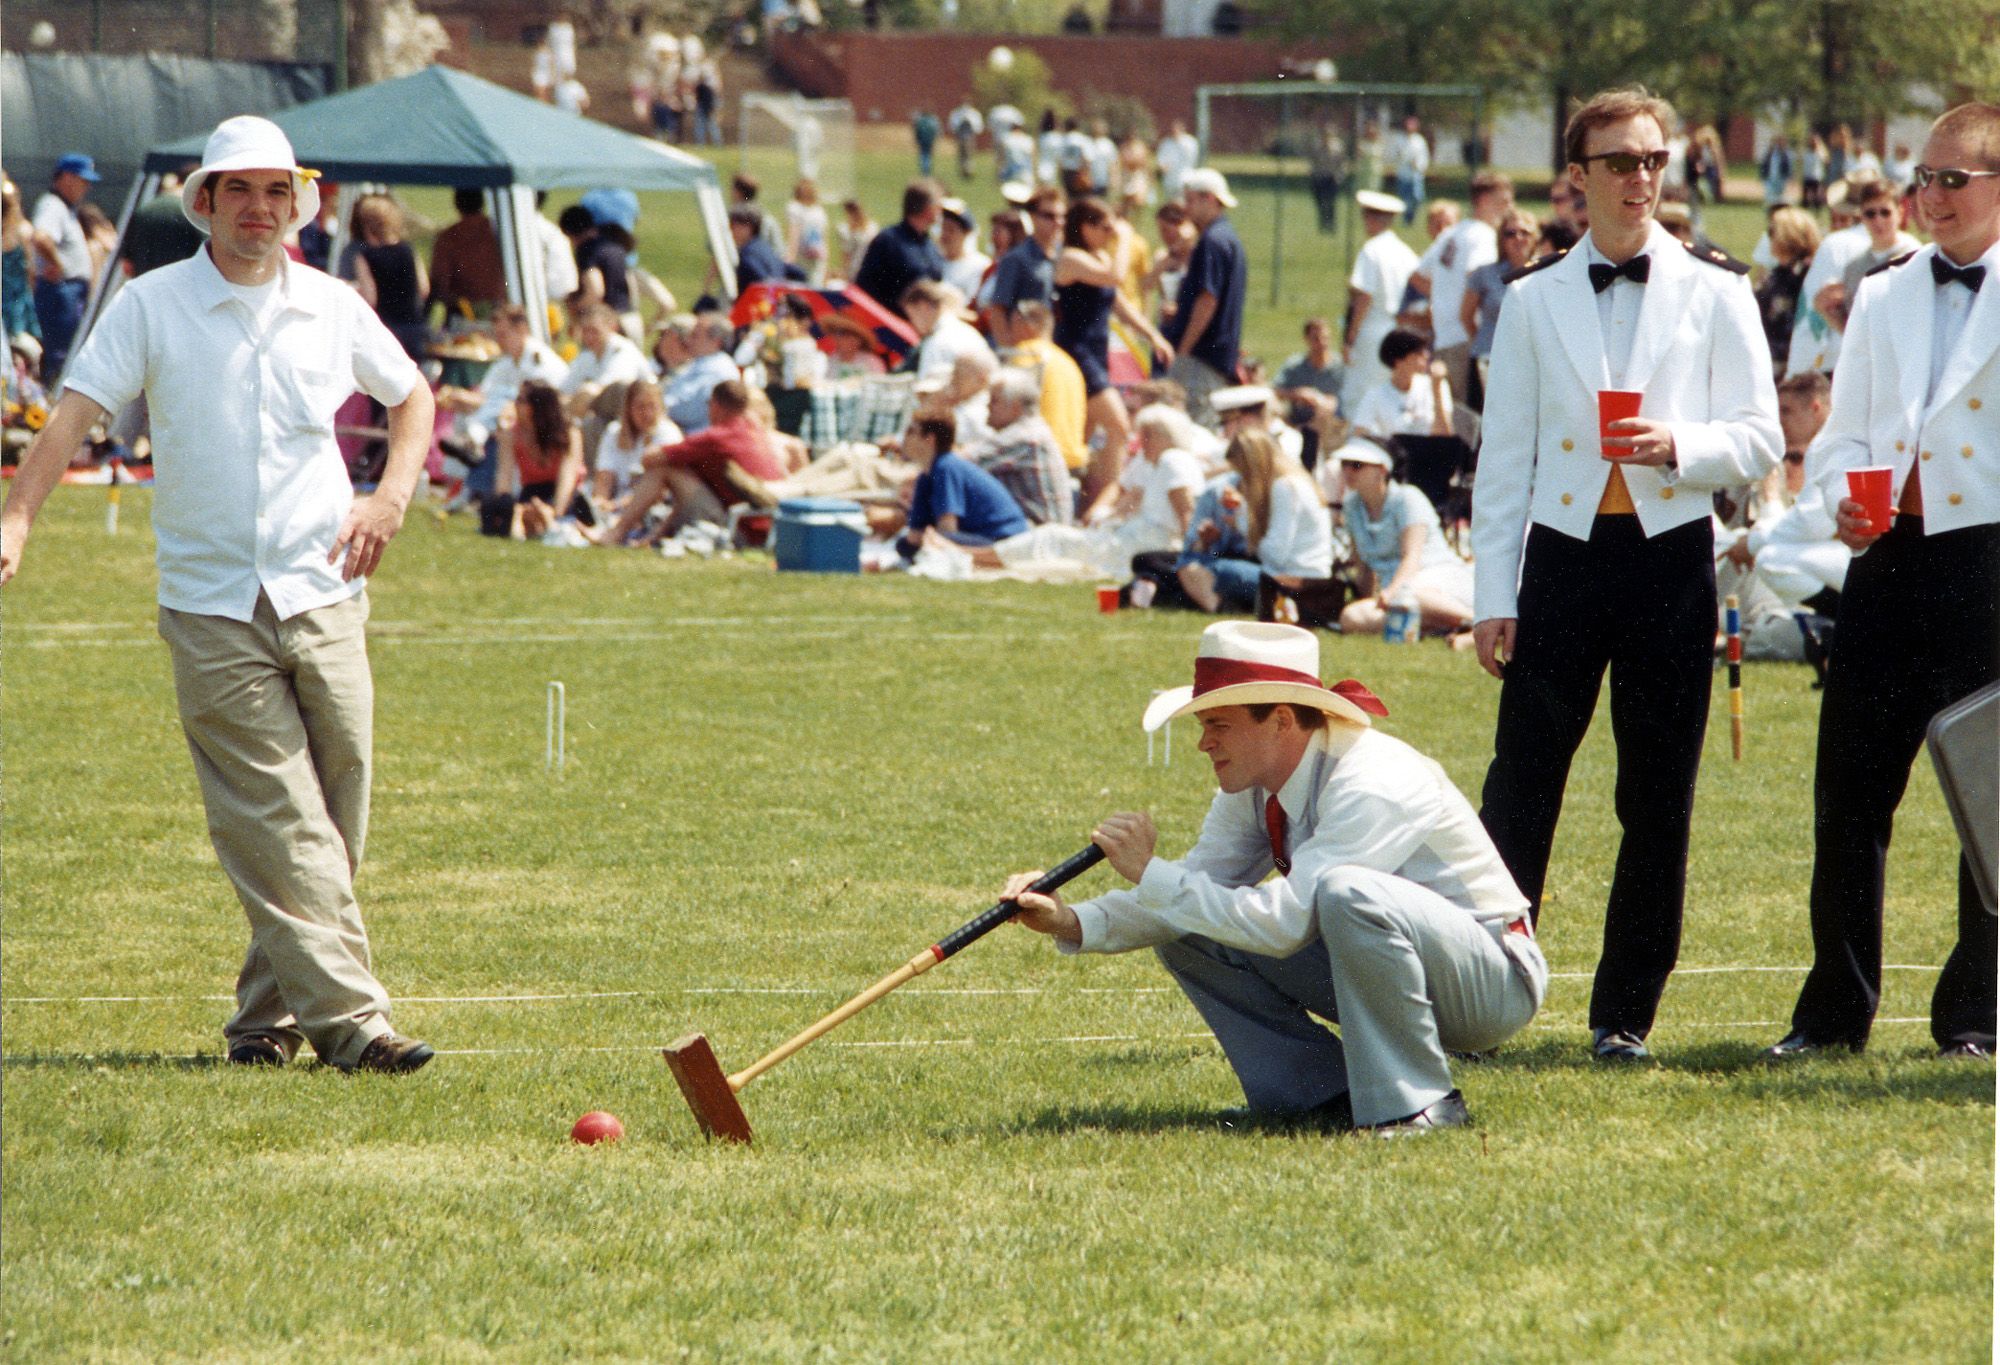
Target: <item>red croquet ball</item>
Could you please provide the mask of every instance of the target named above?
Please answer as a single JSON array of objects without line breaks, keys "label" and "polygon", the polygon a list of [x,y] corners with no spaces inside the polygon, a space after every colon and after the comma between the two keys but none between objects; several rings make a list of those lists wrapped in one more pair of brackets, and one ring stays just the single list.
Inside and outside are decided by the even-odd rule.
[{"label": "red croquet ball", "polygon": [[579,1118],[572,1129],[571,1136],[575,1142],[586,1145],[593,1145],[603,1142],[612,1142],[622,1139],[625,1134],[624,1127],[618,1118],[606,1111],[592,1111]]}]

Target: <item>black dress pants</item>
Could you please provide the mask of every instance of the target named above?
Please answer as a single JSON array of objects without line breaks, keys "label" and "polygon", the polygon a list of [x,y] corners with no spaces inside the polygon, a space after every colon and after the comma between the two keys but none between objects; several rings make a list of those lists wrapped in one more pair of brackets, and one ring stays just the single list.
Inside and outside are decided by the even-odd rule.
[{"label": "black dress pants", "polygon": [[1590,1027],[1648,1034],[1679,947],[1693,799],[1709,709],[1716,612],[1712,533],[1706,518],[1648,538],[1635,515],[1599,515],[1587,543],[1536,524],[1529,532],[1524,556],[1515,653],[1504,670],[1492,763],[1483,790],[1481,818],[1537,918],[1570,763],[1588,728],[1607,668],[1610,674],[1612,727],[1617,753],[1615,812],[1623,830],[1608,898],[1602,949],[1590,1005]]},{"label": "black dress pants", "polygon": [[[1922,518],[1901,515],[1889,533],[1853,561],[1842,598],[1820,718],[1815,779],[1814,862],[1809,905],[1815,959],[1793,1014],[1793,1030],[1818,1042],[1863,1044],[1868,1036],[1880,999],[1884,874],[1893,821],[1930,720],[1945,707],[2000,677],[2000,525],[1991,524],[1925,536]],[[1957,898],[1958,942],[1947,959],[1932,1000],[1932,1032],[1940,1047],[1963,1041],[1995,1047],[1996,920],[1983,909],[1961,854]]]}]

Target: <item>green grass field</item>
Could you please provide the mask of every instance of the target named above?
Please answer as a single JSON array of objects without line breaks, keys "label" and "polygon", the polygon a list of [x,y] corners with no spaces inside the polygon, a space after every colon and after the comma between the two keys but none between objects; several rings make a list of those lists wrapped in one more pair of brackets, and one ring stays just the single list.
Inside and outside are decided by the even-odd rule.
[{"label": "green grass field", "polygon": [[[1586,1060],[1584,1009],[1614,845],[1609,739],[1602,718],[1577,760],[1542,928],[1556,977],[1544,1016],[1496,1061],[1461,1070],[1477,1128],[1406,1144],[1216,1129],[1209,1116],[1240,1098],[1218,1049],[1148,955],[1075,961],[1005,929],[750,1086],[743,1099],[760,1141],[750,1151],[703,1145],[657,1050],[697,1028],[738,1068],[992,900],[1006,872],[1060,859],[1106,810],[1150,808],[1172,854],[1186,848],[1211,788],[1185,727],[1170,766],[1148,764],[1137,716],[1154,689],[1184,679],[1198,621],[1164,612],[1097,616],[1089,589],[778,576],[756,557],[706,563],[497,543],[418,512],[373,587],[378,769],[363,905],[399,1024],[444,1054],[414,1078],[344,1077],[318,1065],[251,1074],[217,1064],[243,918],[209,851],[154,616],[145,495],[127,494],[123,535],[102,534],[102,490],[69,487],[54,496],[3,605],[5,934],[0,1138],[6,1356],[24,1361],[1059,1360],[1990,1360],[1994,1072],[1933,1060],[1923,1016],[1950,931],[1952,834],[1929,772],[1914,775],[1891,868],[1884,1016],[1867,1055],[1769,1073],[1750,1057],[1780,1033],[1805,962],[1810,756],[1817,701],[1802,667],[1751,667],[1749,756],[1731,764],[1720,693],[1699,797],[1686,943],[1654,1037],[1658,1067],[1607,1072]],[[1386,728],[1431,753],[1476,794],[1489,746],[1495,690],[1465,655],[1327,638],[1327,674],[1368,680],[1394,710]],[[569,760],[560,781],[543,772],[544,684],[567,684]],[[612,1149],[572,1146],[568,1125],[593,1107],[620,1114],[630,1136]]]}]

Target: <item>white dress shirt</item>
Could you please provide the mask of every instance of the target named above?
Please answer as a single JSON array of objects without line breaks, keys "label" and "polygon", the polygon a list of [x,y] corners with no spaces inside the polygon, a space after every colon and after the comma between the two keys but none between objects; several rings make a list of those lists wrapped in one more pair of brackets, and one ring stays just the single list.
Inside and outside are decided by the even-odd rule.
[{"label": "white dress shirt", "polygon": [[[1928,385],[1925,396],[1927,404],[1935,398],[1937,389],[1960,338],[1976,295],[1960,281],[1938,286],[1933,280],[1935,295],[1932,312],[1932,341]],[[1989,264],[1983,287],[2000,287],[2000,280],[1994,279],[1995,269]],[[1989,261],[1996,257],[1996,251],[1989,251],[1986,256]]]},{"label": "white dress shirt", "polygon": [[283,301],[261,331],[249,306],[221,276],[205,248],[187,260],[144,274],[121,289],[73,362],[67,385],[115,414],[143,392],[149,401],[155,464],[153,514],[162,606],[249,622],[261,588],[281,620],[359,594],[364,580],[343,581],[327,557],[354,495],[334,434],[335,411],[359,388],[389,408],[407,400],[422,376],[393,336],[353,289],[317,270],[284,260],[278,279]]},{"label": "white dress shirt", "polygon": [[[1623,388],[1645,286],[1621,276],[1617,278],[1605,289],[1595,294],[1606,365],[1612,388]],[[1616,265],[1598,250],[1593,239],[1586,235],[1584,241],[1587,265]]]},{"label": "white dress shirt", "polygon": [[1503,925],[1524,915],[1528,906],[1469,802],[1434,761],[1378,730],[1333,721],[1309,742],[1305,755],[1276,795],[1287,816],[1291,871],[1280,879],[1262,880],[1275,868],[1264,814],[1268,792],[1256,788],[1216,794],[1194,847],[1178,862],[1155,856],[1134,889],[1115,891],[1074,906],[1082,929],[1081,944],[1063,951],[1119,952],[1158,945],[1193,933],[1246,952],[1286,957],[1312,941],[1316,928],[1312,899],[1320,876],[1337,867],[1360,867],[1399,876],[1435,892],[1485,924]]}]

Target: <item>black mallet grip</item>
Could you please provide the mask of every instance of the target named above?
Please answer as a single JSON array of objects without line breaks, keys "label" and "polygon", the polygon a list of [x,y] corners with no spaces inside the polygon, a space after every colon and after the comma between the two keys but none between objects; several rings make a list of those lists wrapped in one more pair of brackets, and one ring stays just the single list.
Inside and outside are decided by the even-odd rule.
[{"label": "black mallet grip", "polygon": [[[957,953],[1018,913],[1020,907],[1017,900],[1007,899],[999,902],[939,940],[931,950],[939,963]],[[1043,894],[1051,893],[1102,861],[1105,855],[1101,848],[1092,843],[1032,883],[1028,890]]]}]

